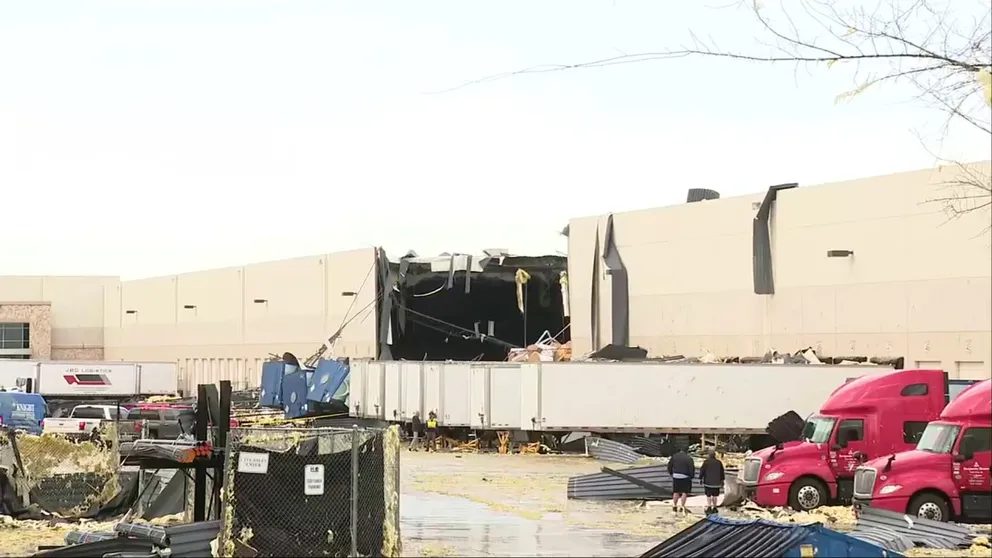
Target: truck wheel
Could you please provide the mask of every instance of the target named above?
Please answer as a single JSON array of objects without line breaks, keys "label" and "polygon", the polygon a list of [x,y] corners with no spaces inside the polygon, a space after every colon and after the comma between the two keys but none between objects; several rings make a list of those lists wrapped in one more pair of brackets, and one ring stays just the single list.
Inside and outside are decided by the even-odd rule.
[{"label": "truck wheel", "polygon": [[946,523],[950,518],[950,512],[949,507],[945,499],[938,495],[930,493],[924,493],[913,498],[910,503],[908,511],[908,515]]},{"label": "truck wheel", "polygon": [[828,495],[826,488],[818,479],[808,478],[801,478],[794,482],[790,488],[788,503],[795,511],[809,511],[827,503]]}]

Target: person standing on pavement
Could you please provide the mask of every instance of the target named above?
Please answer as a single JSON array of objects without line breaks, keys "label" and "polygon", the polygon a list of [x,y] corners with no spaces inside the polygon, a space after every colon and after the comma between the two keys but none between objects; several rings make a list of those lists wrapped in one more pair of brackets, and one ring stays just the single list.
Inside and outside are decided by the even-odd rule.
[{"label": "person standing on pavement", "polygon": [[725,469],[723,464],[716,456],[715,450],[710,450],[706,459],[700,468],[699,475],[700,480],[703,486],[707,502],[706,515],[718,513],[718,498],[725,481]]},{"label": "person standing on pavement", "polygon": [[409,447],[410,452],[420,448],[423,429],[423,423],[419,415],[419,411],[415,411],[411,421],[412,436],[412,440]]},{"label": "person standing on pavement", "polygon": [[430,411],[426,426],[426,435],[427,451],[429,452],[437,450],[436,446],[437,430],[437,417],[434,411]]},{"label": "person standing on pavement", "polygon": [[692,491],[692,485],[695,474],[695,464],[692,458],[683,450],[681,449],[670,458],[667,466],[668,472],[673,480],[673,512],[685,511],[686,500]]}]

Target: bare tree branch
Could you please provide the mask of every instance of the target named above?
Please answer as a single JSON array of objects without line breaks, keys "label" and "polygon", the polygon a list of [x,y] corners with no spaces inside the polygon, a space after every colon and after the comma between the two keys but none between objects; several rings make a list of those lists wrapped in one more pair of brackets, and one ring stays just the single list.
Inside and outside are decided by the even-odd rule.
[{"label": "bare tree branch", "polygon": [[[712,39],[705,41],[690,31],[691,43],[676,49],[622,55],[579,63],[536,66],[473,80],[446,91],[520,75],[567,71],[699,56],[769,64],[786,63],[820,65],[826,69],[841,64],[854,67],[856,87],[837,96],[837,101],[849,100],[880,84],[900,82],[912,85],[917,91],[916,97],[948,115],[937,142],[946,134],[951,121],[961,121],[989,135],[989,146],[992,151],[992,13],[986,9],[980,17],[956,17],[952,10],[963,5],[946,0],[942,7],[933,6],[933,0],[881,0],[870,10],[860,7],[841,9],[839,0],[781,0],[780,7],[784,23],[777,23],[756,0],[737,0],[756,20],[763,35],[771,40],[768,53],[727,50],[718,48]],[[967,213],[992,208],[992,183],[989,176],[979,173],[969,166],[934,156],[939,160],[956,165],[961,172],[959,177],[944,185],[955,193],[931,200],[941,204],[951,220]],[[805,17],[807,25],[798,25],[796,16]]]}]

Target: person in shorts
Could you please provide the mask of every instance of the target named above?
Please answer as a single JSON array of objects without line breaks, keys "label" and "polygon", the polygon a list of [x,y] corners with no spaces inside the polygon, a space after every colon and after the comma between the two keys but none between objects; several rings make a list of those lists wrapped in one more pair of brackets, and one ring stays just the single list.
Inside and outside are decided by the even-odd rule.
[{"label": "person in shorts", "polygon": [[699,477],[704,489],[704,493],[707,500],[706,515],[718,513],[718,498],[725,481],[725,469],[723,464],[716,456],[715,450],[710,450],[706,459],[700,468]]},{"label": "person in shorts", "polygon": [[673,512],[685,512],[686,501],[692,490],[692,484],[696,473],[693,458],[681,449],[671,457],[667,466],[668,472],[673,481]]}]

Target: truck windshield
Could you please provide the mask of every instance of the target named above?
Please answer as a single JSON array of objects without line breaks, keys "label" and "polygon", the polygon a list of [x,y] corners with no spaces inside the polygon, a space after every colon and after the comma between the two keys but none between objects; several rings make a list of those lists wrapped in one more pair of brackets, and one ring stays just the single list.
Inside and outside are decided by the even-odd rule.
[{"label": "truck windshield", "polygon": [[960,430],[959,426],[948,424],[930,423],[924,431],[916,449],[920,451],[924,451],[939,454],[948,454],[952,451],[955,441]]},{"label": "truck windshield", "polygon": [[814,443],[825,443],[829,441],[836,419],[820,416],[812,416],[807,421],[802,436],[804,440]]}]

